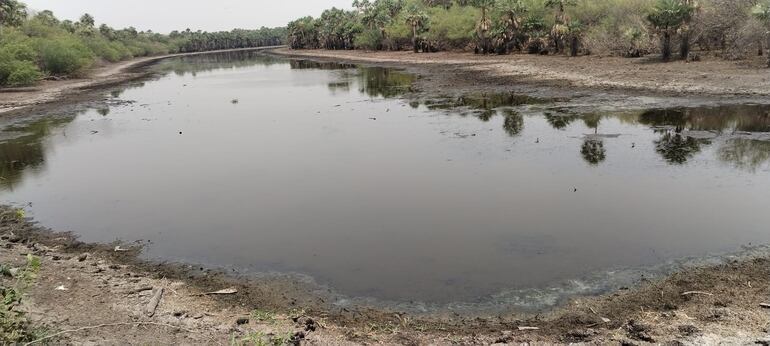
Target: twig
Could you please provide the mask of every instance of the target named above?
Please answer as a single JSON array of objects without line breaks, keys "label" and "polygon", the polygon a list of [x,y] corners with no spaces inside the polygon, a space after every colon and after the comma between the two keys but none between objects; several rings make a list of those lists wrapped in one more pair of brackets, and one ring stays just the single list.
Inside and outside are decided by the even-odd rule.
[{"label": "twig", "polygon": [[713,296],[714,294],[708,292],[698,291],[690,291],[682,294],[682,296],[695,295],[702,295]]},{"label": "twig", "polygon": [[766,303],[762,303],[761,302],[760,307],[768,309],[770,309],[770,304]]},{"label": "twig", "polygon": [[144,325],[151,325],[172,328],[185,331],[191,333],[196,333],[194,331],[177,326],[167,324],[151,322],[127,322],[123,323],[119,323],[103,324],[91,326],[82,327],[74,329],[61,331],[32,341],[23,345],[27,346],[42,342],[59,336],[65,334],[73,333],[82,331],[102,328],[109,327],[113,327],[129,325],[133,325],[137,326]]}]

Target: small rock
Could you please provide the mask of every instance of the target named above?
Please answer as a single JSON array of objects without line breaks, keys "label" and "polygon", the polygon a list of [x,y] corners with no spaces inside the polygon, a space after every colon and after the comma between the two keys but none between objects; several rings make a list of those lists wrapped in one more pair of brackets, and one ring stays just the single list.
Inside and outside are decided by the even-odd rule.
[{"label": "small rock", "polygon": [[59,261],[63,258],[59,257],[61,256],[56,255],[52,256],[52,260],[55,261]]},{"label": "small rock", "polygon": [[711,311],[711,314],[706,318],[712,321],[718,321],[727,318],[732,315],[732,311],[728,308],[716,308]]},{"label": "small rock", "polygon": [[648,325],[638,322],[634,320],[630,320],[626,327],[629,336],[634,339],[652,343],[655,343],[654,338],[649,334],[649,330],[651,329]]},{"label": "small rock", "polygon": [[307,317],[299,317],[295,319],[295,322],[299,325],[303,327],[305,331],[310,332],[316,331],[316,330],[318,326],[316,322],[311,318]]},{"label": "small rock", "polygon": [[567,339],[573,342],[584,342],[590,340],[590,338],[596,335],[598,333],[594,330],[589,328],[590,329],[577,329],[567,332]]},{"label": "small rock", "polygon": [[699,329],[693,325],[680,325],[678,328],[679,332],[684,336],[691,336],[700,333]]},{"label": "small rock", "polygon": [[294,333],[290,339],[289,342],[291,345],[301,345],[301,341],[305,339],[306,336],[304,332],[300,331],[297,331],[299,332]]}]

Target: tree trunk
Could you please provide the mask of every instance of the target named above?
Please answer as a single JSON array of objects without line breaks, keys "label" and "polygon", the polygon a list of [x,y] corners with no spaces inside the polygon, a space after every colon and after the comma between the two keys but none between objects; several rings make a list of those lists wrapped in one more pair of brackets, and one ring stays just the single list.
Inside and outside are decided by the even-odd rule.
[{"label": "tree trunk", "polygon": [[571,41],[571,52],[570,52],[572,57],[576,57],[578,55],[579,45],[579,40],[577,36],[573,36]]},{"label": "tree trunk", "polygon": [[690,50],[690,37],[689,32],[684,32],[682,35],[680,45],[680,55],[681,59],[685,60],[688,58]]},{"label": "tree trunk", "polygon": [[[765,49],[767,49],[767,54],[765,54],[767,57],[767,67],[770,67],[770,36],[768,36],[767,39],[767,44],[765,45]],[[761,46],[760,49],[762,49]]]},{"label": "tree trunk", "polygon": [[417,39],[417,26],[413,24],[412,26],[413,32],[413,39],[412,37],[413,47],[414,53],[418,53],[419,51]]},{"label": "tree trunk", "polygon": [[664,61],[668,61],[670,59],[671,55],[671,36],[669,32],[665,31],[663,36],[662,49],[662,58]]}]

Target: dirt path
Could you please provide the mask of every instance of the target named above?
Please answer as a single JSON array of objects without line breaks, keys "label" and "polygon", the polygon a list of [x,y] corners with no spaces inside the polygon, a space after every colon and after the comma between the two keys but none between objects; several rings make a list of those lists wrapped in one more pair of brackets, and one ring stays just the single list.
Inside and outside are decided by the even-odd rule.
[{"label": "dirt path", "polygon": [[18,110],[37,105],[60,101],[85,91],[98,89],[140,78],[146,75],[146,71],[143,71],[139,68],[161,60],[179,56],[195,55],[234,51],[271,49],[277,47],[260,47],[258,48],[251,48],[176,54],[139,58],[126,61],[100,66],[92,69],[82,78],[54,81],[49,80],[40,82],[37,86],[26,88],[0,88],[0,114]]},{"label": "dirt path", "polygon": [[444,52],[427,54],[406,52],[329,51],[325,50],[292,50],[284,48],[271,51],[282,55],[362,62],[416,65],[431,68],[443,75],[447,70],[462,77],[444,81],[444,87],[466,83],[512,85],[518,83],[537,83],[559,87],[583,87],[632,91],[671,95],[692,94],[731,96],[747,96],[770,95],[770,69],[762,68],[758,62],[748,61],[733,62],[715,58],[706,58],[702,61],[689,63],[682,61],[661,63],[651,58],[628,59],[615,57],[585,56],[573,58],[562,56],[540,56],[519,54],[502,56],[486,56],[457,52]]}]

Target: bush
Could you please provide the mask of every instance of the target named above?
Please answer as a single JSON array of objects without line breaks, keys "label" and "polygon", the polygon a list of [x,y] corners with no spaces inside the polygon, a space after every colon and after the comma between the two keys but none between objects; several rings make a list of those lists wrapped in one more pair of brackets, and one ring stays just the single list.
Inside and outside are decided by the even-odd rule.
[{"label": "bush", "polygon": [[431,8],[429,12],[430,20],[430,30],[427,35],[429,40],[435,42],[439,42],[447,46],[437,47],[441,49],[464,48],[470,42],[474,41],[476,24],[479,18],[478,11],[474,8],[459,6],[454,6],[449,9],[441,8]]},{"label": "bush", "polygon": [[379,49],[383,39],[382,35],[380,31],[376,29],[368,29],[370,30],[365,30],[354,38],[354,44],[356,48],[359,48],[372,50]]},{"label": "bush", "polygon": [[40,59],[42,68],[47,72],[56,75],[75,74],[90,66],[93,60],[93,56],[90,50],[83,43],[71,38],[60,37],[49,40],[45,40],[40,43]]},{"label": "bush", "polygon": [[34,63],[27,61],[17,61],[12,64],[12,72],[8,76],[4,84],[12,86],[26,86],[31,85],[38,81],[42,76],[42,74],[38,68]]}]

